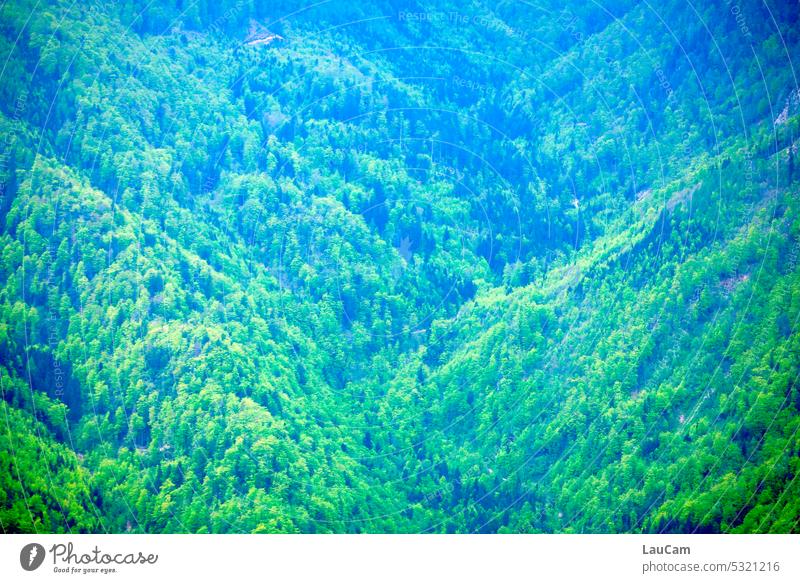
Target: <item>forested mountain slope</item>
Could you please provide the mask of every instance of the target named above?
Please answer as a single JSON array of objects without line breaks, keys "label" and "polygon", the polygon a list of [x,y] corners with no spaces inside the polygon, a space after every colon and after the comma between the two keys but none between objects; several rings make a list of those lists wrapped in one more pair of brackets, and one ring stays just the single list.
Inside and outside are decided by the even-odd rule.
[{"label": "forested mountain slope", "polygon": [[800,192],[797,145],[800,110],[797,7],[788,2],[691,3],[687,2],[458,2],[163,2],[85,3],[14,0],[0,7],[0,130],[2,145],[0,220],[0,524],[5,532],[792,532],[800,529],[800,337]]}]

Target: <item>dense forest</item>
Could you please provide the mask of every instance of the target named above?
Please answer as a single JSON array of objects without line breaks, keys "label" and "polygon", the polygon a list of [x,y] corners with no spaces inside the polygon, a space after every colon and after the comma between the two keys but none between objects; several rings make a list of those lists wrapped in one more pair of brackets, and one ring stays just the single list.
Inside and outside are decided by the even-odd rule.
[{"label": "dense forest", "polygon": [[790,0],[661,1],[371,0],[367,2],[276,0],[118,0],[114,2],[7,0],[0,5],[0,520],[3,532],[498,533],[783,533],[800,531],[800,169],[800,9]]}]

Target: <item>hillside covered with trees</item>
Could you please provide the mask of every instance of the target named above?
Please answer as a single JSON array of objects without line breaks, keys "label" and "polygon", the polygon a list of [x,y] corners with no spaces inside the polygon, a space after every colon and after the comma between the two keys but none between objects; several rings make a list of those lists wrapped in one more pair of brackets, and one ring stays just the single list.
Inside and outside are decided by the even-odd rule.
[{"label": "hillside covered with trees", "polygon": [[620,532],[800,532],[800,83],[800,10],[789,0],[644,1],[394,0],[300,2],[296,0],[189,0],[93,2],[11,0],[0,4],[0,521],[3,532],[489,533]]}]

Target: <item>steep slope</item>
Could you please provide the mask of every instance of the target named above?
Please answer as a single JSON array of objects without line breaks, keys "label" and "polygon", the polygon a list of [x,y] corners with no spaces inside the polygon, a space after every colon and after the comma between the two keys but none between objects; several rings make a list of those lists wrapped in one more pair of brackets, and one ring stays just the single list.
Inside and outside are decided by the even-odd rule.
[{"label": "steep slope", "polygon": [[[356,5],[216,2],[98,5],[18,1],[0,11],[0,125],[4,141],[0,214],[0,378],[3,397],[1,525],[5,531],[218,532],[788,532],[798,530],[798,322],[800,303],[797,161],[798,96],[792,61],[798,54],[796,15],[788,7],[740,2],[747,28],[725,7],[693,8],[681,2],[558,5],[377,2]],[[251,30],[279,38],[252,44]]]}]

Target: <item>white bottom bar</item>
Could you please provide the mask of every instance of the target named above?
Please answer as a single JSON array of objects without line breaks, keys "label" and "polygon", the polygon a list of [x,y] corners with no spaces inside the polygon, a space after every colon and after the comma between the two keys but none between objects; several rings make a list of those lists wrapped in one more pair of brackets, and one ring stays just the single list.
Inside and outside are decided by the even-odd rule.
[{"label": "white bottom bar", "polygon": [[[192,579],[242,581],[340,581],[373,583],[387,581],[636,581],[729,581],[766,582],[800,581],[800,537],[793,535],[408,535],[329,535],[325,536],[245,535],[7,535],[0,537],[0,581],[184,581]],[[38,543],[45,549],[44,561],[33,571],[26,571],[21,564],[31,560],[29,543]]]}]

